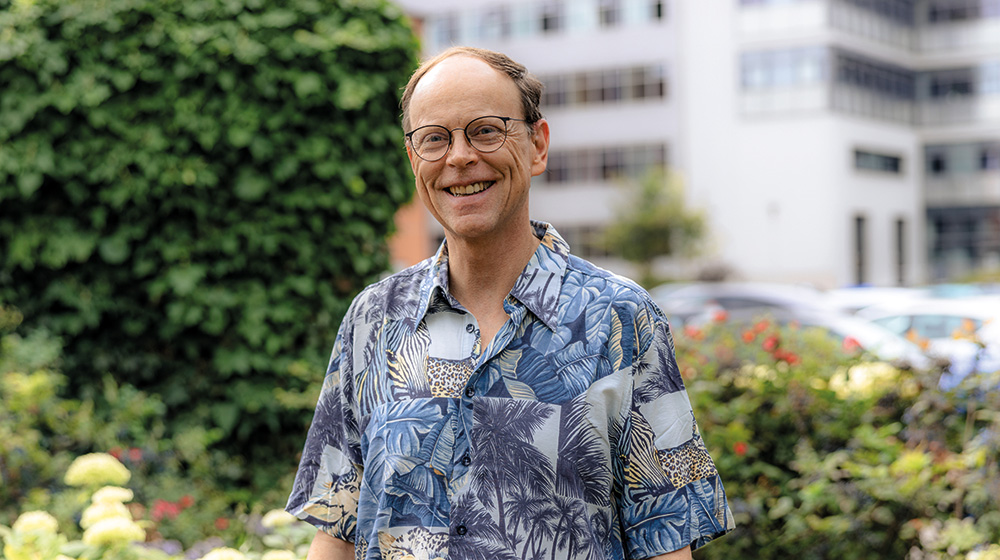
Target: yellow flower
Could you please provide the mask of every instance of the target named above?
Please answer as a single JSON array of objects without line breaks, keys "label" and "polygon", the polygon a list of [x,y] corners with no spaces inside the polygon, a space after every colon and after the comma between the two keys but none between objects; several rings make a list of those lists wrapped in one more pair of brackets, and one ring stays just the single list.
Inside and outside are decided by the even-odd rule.
[{"label": "yellow flower", "polygon": [[76,458],[67,470],[65,477],[65,483],[71,486],[95,486],[108,484],[115,485],[124,485],[130,478],[131,474],[125,466],[111,455],[104,453],[90,453]]},{"label": "yellow flower", "polygon": [[55,534],[58,530],[58,522],[53,516],[46,512],[42,511],[31,511],[23,513],[19,516],[11,528],[17,532],[30,532],[34,531]]},{"label": "yellow flower", "polygon": [[212,550],[201,559],[204,560],[246,560],[246,557],[240,551],[230,548],[218,548]]},{"label": "yellow flower", "polygon": [[131,521],[132,519],[129,510],[121,502],[107,501],[105,502],[98,502],[91,505],[83,512],[80,523],[81,528],[86,529],[105,519],[120,518]]},{"label": "yellow flower", "polygon": [[145,540],[145,531],[137,524],[130,519],[119,517],[113,517],[98,521],[84,532],[82,540],[86,544],[98,546],[141,541]]},{"label": "yellow flower", "polygon": [[134,497],[133,492],[128,489],[116,486],[106,486],[95,492],[92,498],[92,503],[112,502],[123,503],[132,501]]},{"label": "yellow flower", "polygon": [[297,556],[293,552],[286,550],[271,550],[266,552],[262,555],[261,560],[297,560]]},{"label": "yellow flower", "polygon": [[295,516],[281,509],[276,509],[268,512],[264,515],[261,522],[264,527],[271,528],[286,526],[298,520]]}]

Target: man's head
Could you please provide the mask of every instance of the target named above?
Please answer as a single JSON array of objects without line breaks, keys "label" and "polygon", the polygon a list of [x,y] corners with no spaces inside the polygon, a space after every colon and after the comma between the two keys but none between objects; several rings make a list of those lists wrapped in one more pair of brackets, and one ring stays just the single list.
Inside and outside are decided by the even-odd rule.
[{"label": "man's head", "polygon": [[464,46],[450,48],[421,64],[411,77],[404,90],[401,100],[403,130],[408,131],[412,130],[410,119],[410,105],[415,88],[424,75],[442,61],[454,56],[468,56],[482,60],[495,70],[509,77],[514,83],[520,94],[523,114],[514,116],[524,119],[529,124],[533,124],[543,118],[540,109],[540,101],[543,85],[537,78],[527,72],[525,66],[511,59],[505,54],[485,49]]},{"label": "man's head", "polygon": [[548,124],[538,111],[541,84],[525,72],[523,67],[501,54],[483,50],[462,48],[450,50],[431,60],[414,74],[403,98],[406,128],[406,147],[415,178],[416,192],[430,212],[444,228],[449,241],[513,243],[529,231],[528,194],[532,177],[544,172],[547,160],[549,133]]}]

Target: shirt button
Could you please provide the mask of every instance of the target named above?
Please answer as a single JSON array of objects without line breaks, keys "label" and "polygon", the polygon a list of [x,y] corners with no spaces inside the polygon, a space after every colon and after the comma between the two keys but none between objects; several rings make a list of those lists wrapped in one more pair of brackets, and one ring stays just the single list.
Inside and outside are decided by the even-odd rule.
[{"label": "shirt button", "polygon": [[466,455],[462,457],[461,462],[462,465],[468,467],[471,463],[471,458],[466,453]]},{"label": "shirt button", "polygon": [[456,529],[456,534],[460,535],[465,535],[467,532],[467,528],[463,525],[458,525]]},{"label": "shirt button", "polygon": [[465,391],[465,395],[469,398],[473,398],[475,394],[475,390],[473,387],[469,386],[470,387],[467,387]]}]

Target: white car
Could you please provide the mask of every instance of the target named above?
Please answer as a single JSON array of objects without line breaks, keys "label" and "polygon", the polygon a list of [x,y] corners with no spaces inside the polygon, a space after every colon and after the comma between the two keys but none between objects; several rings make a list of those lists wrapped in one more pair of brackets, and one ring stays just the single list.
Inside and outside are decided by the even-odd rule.
[{"label": "white car", "polygon": [[893,332],[917,341],[926,341],[928,352],[932,355],[949,359],[952,363],[950,379],[942,379],[942,387],[947,389],[955,385],[968,374],[975,372],[991,372],[1000,370],[1000,296],[984,296],[971,298],[918,299],[892,302],[870,306],[858,311],[857,315],[882,326]]}]

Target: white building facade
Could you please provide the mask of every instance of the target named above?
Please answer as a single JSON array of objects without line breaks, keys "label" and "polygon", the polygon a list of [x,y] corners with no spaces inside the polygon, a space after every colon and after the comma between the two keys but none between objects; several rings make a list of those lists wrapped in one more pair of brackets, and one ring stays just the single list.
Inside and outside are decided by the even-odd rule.
[{"label": "white building facade", "polygon": [[542,108],[553,129],[549,170],[532,185],[532,215],[555,224],[578,254],[608,268],[630,273],[630,267],[601,250],[601,233],[622,209],[623,182],[638,180],[650,166],[665,165],[682,177],[691,207],[705,211],[710,230],[704,255],[695,262],[662,263],[664,274],[693,278],[701,267],[722,265],[744,279],[810,283],[823,288],[858,284],[907,285],[952,278],[1000,262],[1000,0],[524,0],[518,1],[404,0],[403,7],[422,23],[425,56],[459,44],[499,49],[522,62],[547,85]]}]

